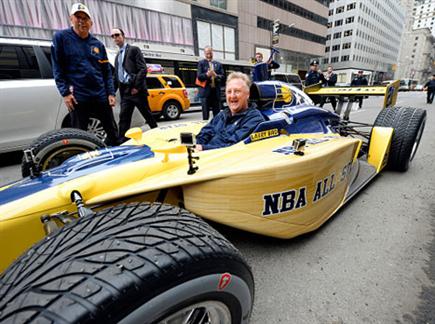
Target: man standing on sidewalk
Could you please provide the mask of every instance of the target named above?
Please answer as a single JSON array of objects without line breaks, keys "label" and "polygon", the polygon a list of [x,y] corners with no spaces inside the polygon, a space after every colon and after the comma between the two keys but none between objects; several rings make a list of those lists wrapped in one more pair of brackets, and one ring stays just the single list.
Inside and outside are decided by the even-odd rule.
[{"label": "man standing on sidewalk", "polygon": [[94,116],[100,120],[107,135],[106,145],[117,145],[117,132],[112,109],[116,102],[111,70],[104,45],[91,34],[92,18],[87,7],[80,3],[74,3],[71,9],[70,18],[72,27],[55,33],[51,50],[54,79],[59,90],[70,113],[72,127],[87,130],[90,117]]},{"label": "man standing on sidewalk", "polygon": [[221,110],[221,84],[224,80],[224,71],[221,63],[217,61],[213,60],[213,50],[210,46],[204,47],[204,54],[205,58],[198,63],[197,78],[200,82],[205,82],[205,85],[199,89],[201,99],[203,120],[209,120],[209,112],[212,108],[214,118]]},{"label": "man standing on sidewalk", "polygon": [[111,36],[120,50],[115,59],[115,89],[119,89],[121,97],[121,107],[119,121],[119,138],[121,142],[126,141],[125,135],[126,131],[130,128],[132,115],[136,106],[148,124],[150,128],[156,128],[157,124],[150,110],[148,100],[148,93],[146,83],[147,68],[145,60],[141,51],[138,47],[128,44],[125,40],[125,35],[123,30],[115,27],[112,31]]}]

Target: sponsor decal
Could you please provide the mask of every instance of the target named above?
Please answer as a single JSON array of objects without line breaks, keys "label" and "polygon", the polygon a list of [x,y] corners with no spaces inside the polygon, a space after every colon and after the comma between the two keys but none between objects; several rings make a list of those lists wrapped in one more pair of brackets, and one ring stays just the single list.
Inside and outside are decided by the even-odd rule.
[{"label": "sponsor decal", "polygon": [[93,46],[92,45],[91,50],[94,55],[98,55],[100,53],[100,49],[98,48],[99,47]]},{"label": "sponsor decal", "polygon": [[218,285],[217,289],[220,290],[224,290],[230,283],[232,278],[231,274],[227,273],[223,273],[225,274],[221,274]]},{"label": "sponsor decal", "polygon": [[[336,188],[337,180],[335,173],[331,173],[326,177],[315,181],[315,187],[314,192],[310,196],[306,186],[295,189],[291,189],[284,191],[271,193],[263,195],[263,208],[262,215],[266,217],[292,211],[306,207],[308,203],[308,197],[311,197],[311,203],[316,203],[329,195]],[[347,163],[342,169],[338,182],[341,182],[345,180],[349,177],[351,170],[351,163]]]},{"label": "sponsor decal", "polygon": [[79,159],[81,160],[85,160],[94,158],[101,155],[101,152],[99,151],[89,151],[91,152],[87,152],[79,155]]},{"label": "sponsor decal", "polygon": [[[288,155],[292,154],[295,152],[295,148],[291,145],[287,145],[287,146],[280,147],[272,151],[273,152],[281,154]],[[314,145],[329,141],[331,139],[329,138],[317,138],[319,139],[313,138],[309,138],[311,139],[305,139],[306,141],[306,147],[308,147],[308,145]],[[304,138],[299,139],[302,140],[304,140]]]},{"label": "sponsor decal", "polygon": [[273,129],[259,132],[252,133],[250,136],[251,141],[256,141],[270,137],[271,137],[279,135],[279,132],[277,128]]},{"label": "sponsor decal", "polygon": [[267,216],[287,212],[305,207],[307,203],[306,190],[306,186],[298,189],[291,189],[287,191],[268,194],[263,196],[264,206],[262,215]]}]

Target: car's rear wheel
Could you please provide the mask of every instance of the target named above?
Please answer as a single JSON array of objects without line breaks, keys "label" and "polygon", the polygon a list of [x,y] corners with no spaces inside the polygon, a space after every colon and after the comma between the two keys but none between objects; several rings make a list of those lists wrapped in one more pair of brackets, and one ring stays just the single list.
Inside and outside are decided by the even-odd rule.
[{"label": "car's rear wheel", "polygon": [[406,171],[409,167],[409,165],[415,156],[417,150],[424,130],[426,118],[426,111],[422,109],[407,107],[393,107],[384,109],[379,113],[373,126],[390,127],[395,128],[389,153],[387,168],[398,171]]},{"label": "car's rear wheel", "polygon": [[[51,131],[43,134],[30,144],[29,148],[34,156],[35,162],[34,167],[40,171],[44,171],[60,165],[69,158],[75,155],[105,147],[105,143],[92,134],[79,129],[67,128]],[[21,169],[23,178],[31,174],[32,162],[26,160],[25,155],[22,160]]]},{"label": "car's rear wheel", "polygon": [[254,290],[252,272],[235,247],[220,234],[199,218],[180,208],[163,204],[136,203],[116,206],[79,219],[34,246],[13,263],[0,277],[0,322],[43,322],[76,323],[247,323],[252,309]]},{"label": "car's rear wheel", "polygon": [[[98,138],[104,142],[107,136],[102,123],[101,120],[94,116],[91,116],[89,119],[87,129],[88,132],[95,135]],[[62,126],[62,128],[70,128],[72,127],[71,122],[69,115],[67,115],[64,120]]]},{"label": "car's rear wheel", "polygon": [[181,114],[182,110],[180,103],[176,101],[171,100],[171,101],[166,102],[163,107],[163,115],[166,120],[175,120],[179,119]]}]

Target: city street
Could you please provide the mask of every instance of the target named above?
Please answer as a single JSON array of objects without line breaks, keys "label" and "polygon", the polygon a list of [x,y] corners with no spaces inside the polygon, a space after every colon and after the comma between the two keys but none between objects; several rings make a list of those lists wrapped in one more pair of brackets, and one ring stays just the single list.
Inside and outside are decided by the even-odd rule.
[{"label": "city street", "polygon": [[[425,131],[416,156],[408,172],[402,173],[388,171],[384,172],[317,231],[288,241],[267,238],[212,224],[239,249],[252,267],[256,284],[254,309],[250,322],[256,324],[293,323],[435,323],[435,140],[435,104],[427,105],[424,92],[400,92],[397,105],[424,108],[428,113]],[[0,154],[0,186],[20,177],[20,153]],[[383,97],[365,99],[363,109],[351,113],[352,121],[373,122],[380,109]],[[190,112],[182,115],[179,122],[202,119],[199,108],[195,108]],[[160,125],[169,124],[160,120]],[[237,199],[236,191],[233,199]]]}]

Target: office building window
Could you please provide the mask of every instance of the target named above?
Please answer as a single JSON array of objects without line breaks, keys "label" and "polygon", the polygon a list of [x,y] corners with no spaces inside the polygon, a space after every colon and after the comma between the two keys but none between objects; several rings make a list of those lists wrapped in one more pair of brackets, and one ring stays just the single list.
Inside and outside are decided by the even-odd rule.
[{"label": "office building window", "polygon": [[221,9],[225,9],[226,11],[227,7],[227,1],[225,0],[210,0],[210,5]]},{"label": "office building window", "polygon": [[336,14],[338,14],[344,12],[344,6],[339,6],[341,7],[337,7],[336,10]]},{"label": "office building window", "polygon": [[335,26],[341,26],[343,24],[343,20],[341,19],[336,21],[335,22]]},{"label": "office building window", "polygon": [[349,61],[349,55],[345,55],[341,57],[341,61]]},{"label": "office building window", "polygon": [[342,33],[340,32],[336,32],[338,33],[334,33],[333,37],[334,39],[341,38]]},{"label": "office building window", "polygon": [[328,53],[330,51],[330,47],[325,47],[325,53]]},{"label": "office building window", "polygon": [[347,24],[355,22],[354,21],[354,17],[350,17],[346,18],[345,24],[346,23]]},{"label": "office building window", "polygon": [[351,44],[349,41],[348,43],[344,43],[342,47],[343,49],[347,49],[351,48]]},{"label": "office building window", "polygon": [[333,15],[333,9],[331,9],[330,11],[329,9],[328,15],[331,16]]},{"label": "office building window", "polygon": [[331,63],[335,63],[338,62],[339,58],[340,57],[332,57],[331,59]]},{"label": "office building window", "polygon": [[340,49],[340,45],[339,44],[337,45],[332,46],[332,51],[336,51]]},{"label": "office building window", "polygon": [[226,26],[215,24],[211,24],[207,22],[197,20],[198,41],[198,45],[201,50],[206,46],[212,46],[216,59],[235,59],[235,29]]},{"label": "office building window", "polygon": [[347,10],[351,10],[356,8],[356,3],[354,2],[352,3],[347,5]]},{"label": "office building window", "polygon": [[330,40],[331,39],[331,35],[329,33],[326,37],[326,40]]},{"label": "office building window", "polygon": [[353,32],[353,30],[348,30],[344,31],[344,37],[351,36]]}]

